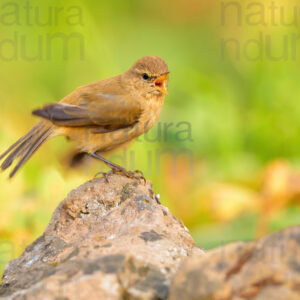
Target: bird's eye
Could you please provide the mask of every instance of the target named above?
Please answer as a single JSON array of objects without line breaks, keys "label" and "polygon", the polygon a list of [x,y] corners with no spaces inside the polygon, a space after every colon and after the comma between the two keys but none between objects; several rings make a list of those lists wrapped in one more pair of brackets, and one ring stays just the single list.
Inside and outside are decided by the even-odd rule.
[{"label": "bird's eye", "polygon": [[145,80],[149,79],[149,75],[147,73],[143,73],[143,75],[142,76],[144,80]]}]

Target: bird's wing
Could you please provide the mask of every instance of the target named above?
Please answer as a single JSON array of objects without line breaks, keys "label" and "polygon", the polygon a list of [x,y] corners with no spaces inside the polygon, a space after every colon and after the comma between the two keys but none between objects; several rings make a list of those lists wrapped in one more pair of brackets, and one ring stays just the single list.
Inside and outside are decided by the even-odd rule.
[{"label": "bird's wing", "polygon": [[114,130],[120,128],[128,127],[138,121],[141,113],[141,107],[137,100],[124,96],[118,96],[109,95],[98,92],[89,94],[85,93],[79,96],[79,105],[73,105],[65,103],[58,103],[47,105],[40,109],[33,111],[33,114],[49,120],[56,125],[61,126],[81,127],[88,126],[94,126],[99,127],[100,133],[102,128],[105,130]]}]

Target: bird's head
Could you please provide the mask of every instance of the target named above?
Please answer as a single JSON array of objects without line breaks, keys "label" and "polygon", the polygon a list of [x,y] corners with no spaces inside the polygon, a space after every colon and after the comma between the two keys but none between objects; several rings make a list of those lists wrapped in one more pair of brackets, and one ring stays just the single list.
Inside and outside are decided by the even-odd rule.
[{"label": "bird's head", "polygon": [[145,56],[136,61],[130,69],[126,73],[130,80],[133,84],[134,88],[143,94],[168,95],[167,91],[168,77],[169,72],[166,62],[162,59],[156,56]]}]

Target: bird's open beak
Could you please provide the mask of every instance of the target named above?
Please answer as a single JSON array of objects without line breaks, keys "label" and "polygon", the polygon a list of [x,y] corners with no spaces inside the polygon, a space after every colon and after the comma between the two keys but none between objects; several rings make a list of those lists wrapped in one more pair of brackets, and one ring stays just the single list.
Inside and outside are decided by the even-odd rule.
[{"label": "bird's open beak", "polygon": [[167,73],[164,73],[155,79],[154,84],[155,82],[155,87],[161,92],[166,95],[168,95],[166,81],[169,74],[169,72],[165,72]]}]

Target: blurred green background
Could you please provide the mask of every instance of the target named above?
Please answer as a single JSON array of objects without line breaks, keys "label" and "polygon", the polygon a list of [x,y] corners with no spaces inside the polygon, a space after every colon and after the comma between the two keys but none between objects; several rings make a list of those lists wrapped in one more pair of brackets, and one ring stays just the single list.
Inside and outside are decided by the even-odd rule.
[{"label": "blurred green background", "polygon": [[[299,223],[300,217],[299,199],[300,191],[299,154],[300,142],[300,83],[300,8],[296,1],[229,1],[207,0],[164,0],[142,1],[136,0],[86,1],[10,1],[0,0],[0,153],[26,132],[37,120],[30,115],[32,110],[45,104],[57,101],[81,85],[118,74],[128,69],[134,61],[145,55],[158,55],[167,61],[170,69],[169,92],[170,96],[166,98],[159,124],[125,151],[118,151],[110,158],[117,163],[126,163],[126,167],[143,170],[148,179],[152,179],[155,191],[161,195],[161,201],[188,227],[198,246],[208,249],[231,241],[257,238],[275,230]],[[43,232],[55,208],[71,189],[87,181],[103,166],[97,161],[93,161],[80,168],[71,169],[67,166],[72,146],[62,138],[57,138],[44,145],[33,157],[12,181],[7,180],[8,172],[0,175],[0,269]],[[166,131],[164,125],[173,122]],[[270,9],[271,2],[278,8]],[[298,19],[294,16],[295,6]]]}]

